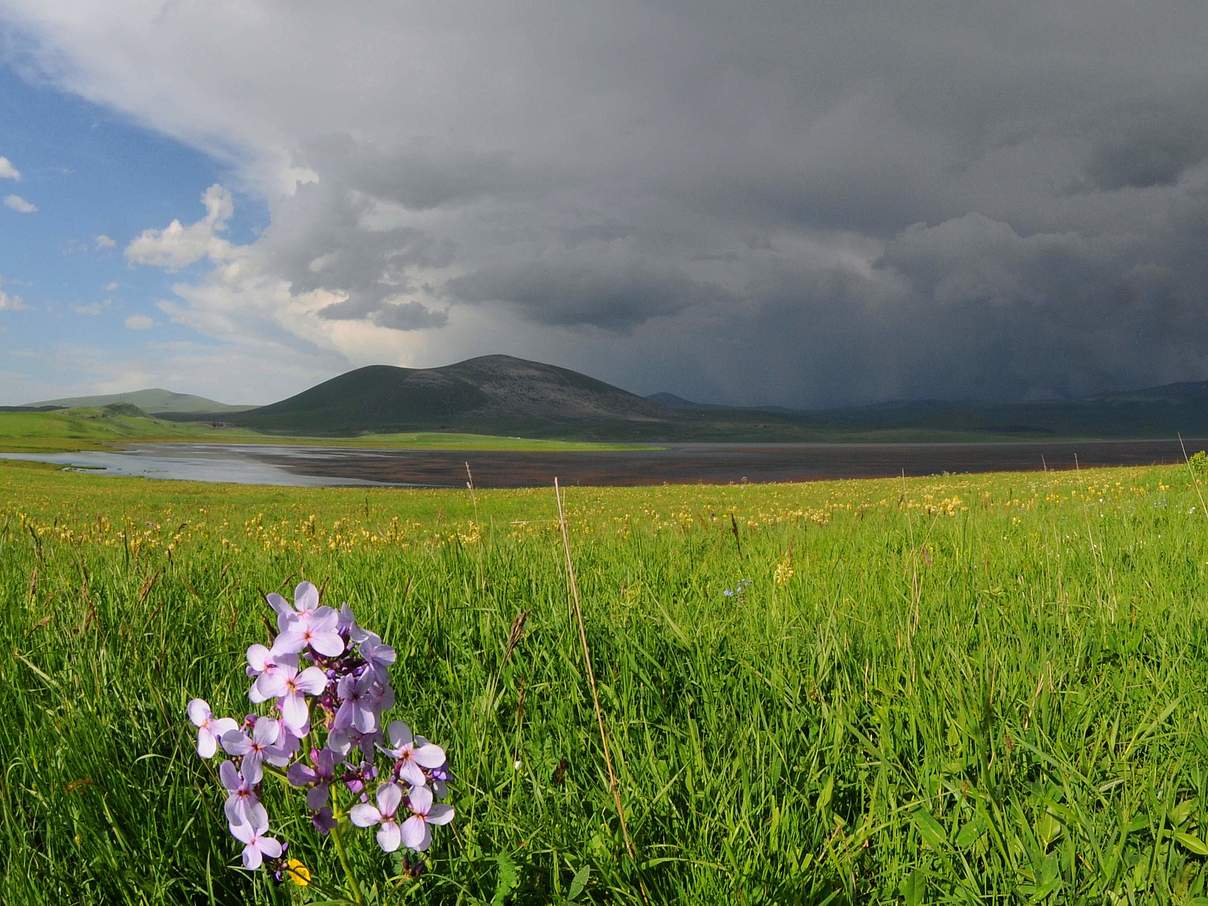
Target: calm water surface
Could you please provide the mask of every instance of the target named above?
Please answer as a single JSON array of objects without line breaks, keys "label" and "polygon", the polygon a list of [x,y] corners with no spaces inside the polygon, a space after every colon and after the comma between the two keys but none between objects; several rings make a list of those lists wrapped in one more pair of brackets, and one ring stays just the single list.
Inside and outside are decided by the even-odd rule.
[{"label": "calm water surface", "polygon": [[[0,458],[57,463],[66,468],[96,470],[97,474],[200,481],[297,486],[358,486],[465,487],[467,461],[478,487],[548,486],[556,475],[565,484],[600,485],[640,485],[699,482],[770,482],[1007,470],[1067,469],[1082,466],[1170,464],[1182,462],[1183,454],[1178,440],[955,444],[682,444],[651,451],[553,453],[489,451],[395,450],[225,444],[145,444],[117,451],[40,454],[1,453]],[[1204,449],[1208,440],[1187,440],[1187,450]]]}]

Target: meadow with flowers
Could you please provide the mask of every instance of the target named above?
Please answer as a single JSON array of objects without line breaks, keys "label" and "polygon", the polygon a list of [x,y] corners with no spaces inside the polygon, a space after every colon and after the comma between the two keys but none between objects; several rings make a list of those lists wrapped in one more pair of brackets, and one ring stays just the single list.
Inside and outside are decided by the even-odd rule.
[{"label": "meadow with flowers", "polygon": [[295,489],[100,478],[29,463],[0,463],[0,901],[7,903],[604,903],[967,902],[1208,903],[1208,521],[1200,462],[1191,466],[795,484],[565,489],[566,529],[584,620],[580,635],[567,578],[565,543],[553,491]]}]

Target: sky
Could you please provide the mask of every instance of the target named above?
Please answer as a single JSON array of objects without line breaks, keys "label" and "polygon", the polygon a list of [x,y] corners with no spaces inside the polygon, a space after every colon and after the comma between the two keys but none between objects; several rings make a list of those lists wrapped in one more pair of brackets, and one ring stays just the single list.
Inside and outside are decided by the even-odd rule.
[{"label": "sky", "polygon": [[0,389],[0,404],[156,386],[236,403],[268,403],[362,364],[433,366],[499,352],[571,367],[642,394],[665,391],[701,401],[811,408],[895,399],[1046,399],[1208,378],[1208,7],[1202,0],[955,2],[612,0],[608,3],[453,0],[444,3],[206,0],[0,0]]}]

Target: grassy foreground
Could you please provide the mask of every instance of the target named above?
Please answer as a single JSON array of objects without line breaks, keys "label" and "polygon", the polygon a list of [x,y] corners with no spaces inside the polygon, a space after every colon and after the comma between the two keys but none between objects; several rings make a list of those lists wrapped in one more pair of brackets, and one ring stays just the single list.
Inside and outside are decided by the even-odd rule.
[{"label": "grassy foreground", "polygon": [[[221,714],[244,713],[243,650],[266,636],[263,593],[309,577],[399,649],[397,713],[450,751],[457,820],[435,845],[426,877],[382,886],[380,902],[640,902],[639,876],[654,903],[908,902],[1207,902],[1208,880],[1208,601],[1208,521],[1187,470],[1151,468],[796,485],[569,490],[568,518],[592,655],[638,865],[625,858],[569,607],[553,492],[250,488],[103,478],[0,463],[0,903],[303,902],[305,894],[237,870],[238,847],[227,834],[213,766],[196,759],[184,703],[199,694]],[[299,822],[273,827],[326,886],[339,886],[331,847]],[[363,874],[386,878],[389,864],[364,831],[352,848]],[[521,611],[528,615],[516,650],[504,657],[511,626]],[[270,789],[269,814],[286,814]]]}]

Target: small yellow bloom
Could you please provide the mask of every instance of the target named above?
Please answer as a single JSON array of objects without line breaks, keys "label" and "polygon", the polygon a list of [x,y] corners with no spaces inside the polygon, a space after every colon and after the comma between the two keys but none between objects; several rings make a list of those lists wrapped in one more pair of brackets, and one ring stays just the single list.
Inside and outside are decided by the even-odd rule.
[{"label": "small yellow bloom", "polygon": [[795,574],[795,570],[792,563],[791,556],[791,552],[786,552],[784,556],[777,565],[775,570],[774,579],[776,586],[782,587],[788,584]]},{"label": "small yellow bloom", "polygon": [[311,872],[299,860],[291,858],[287,861],[285,873],[286,877],[294,884],[300,887],[304,887],[309,885],[311,878]]}]

